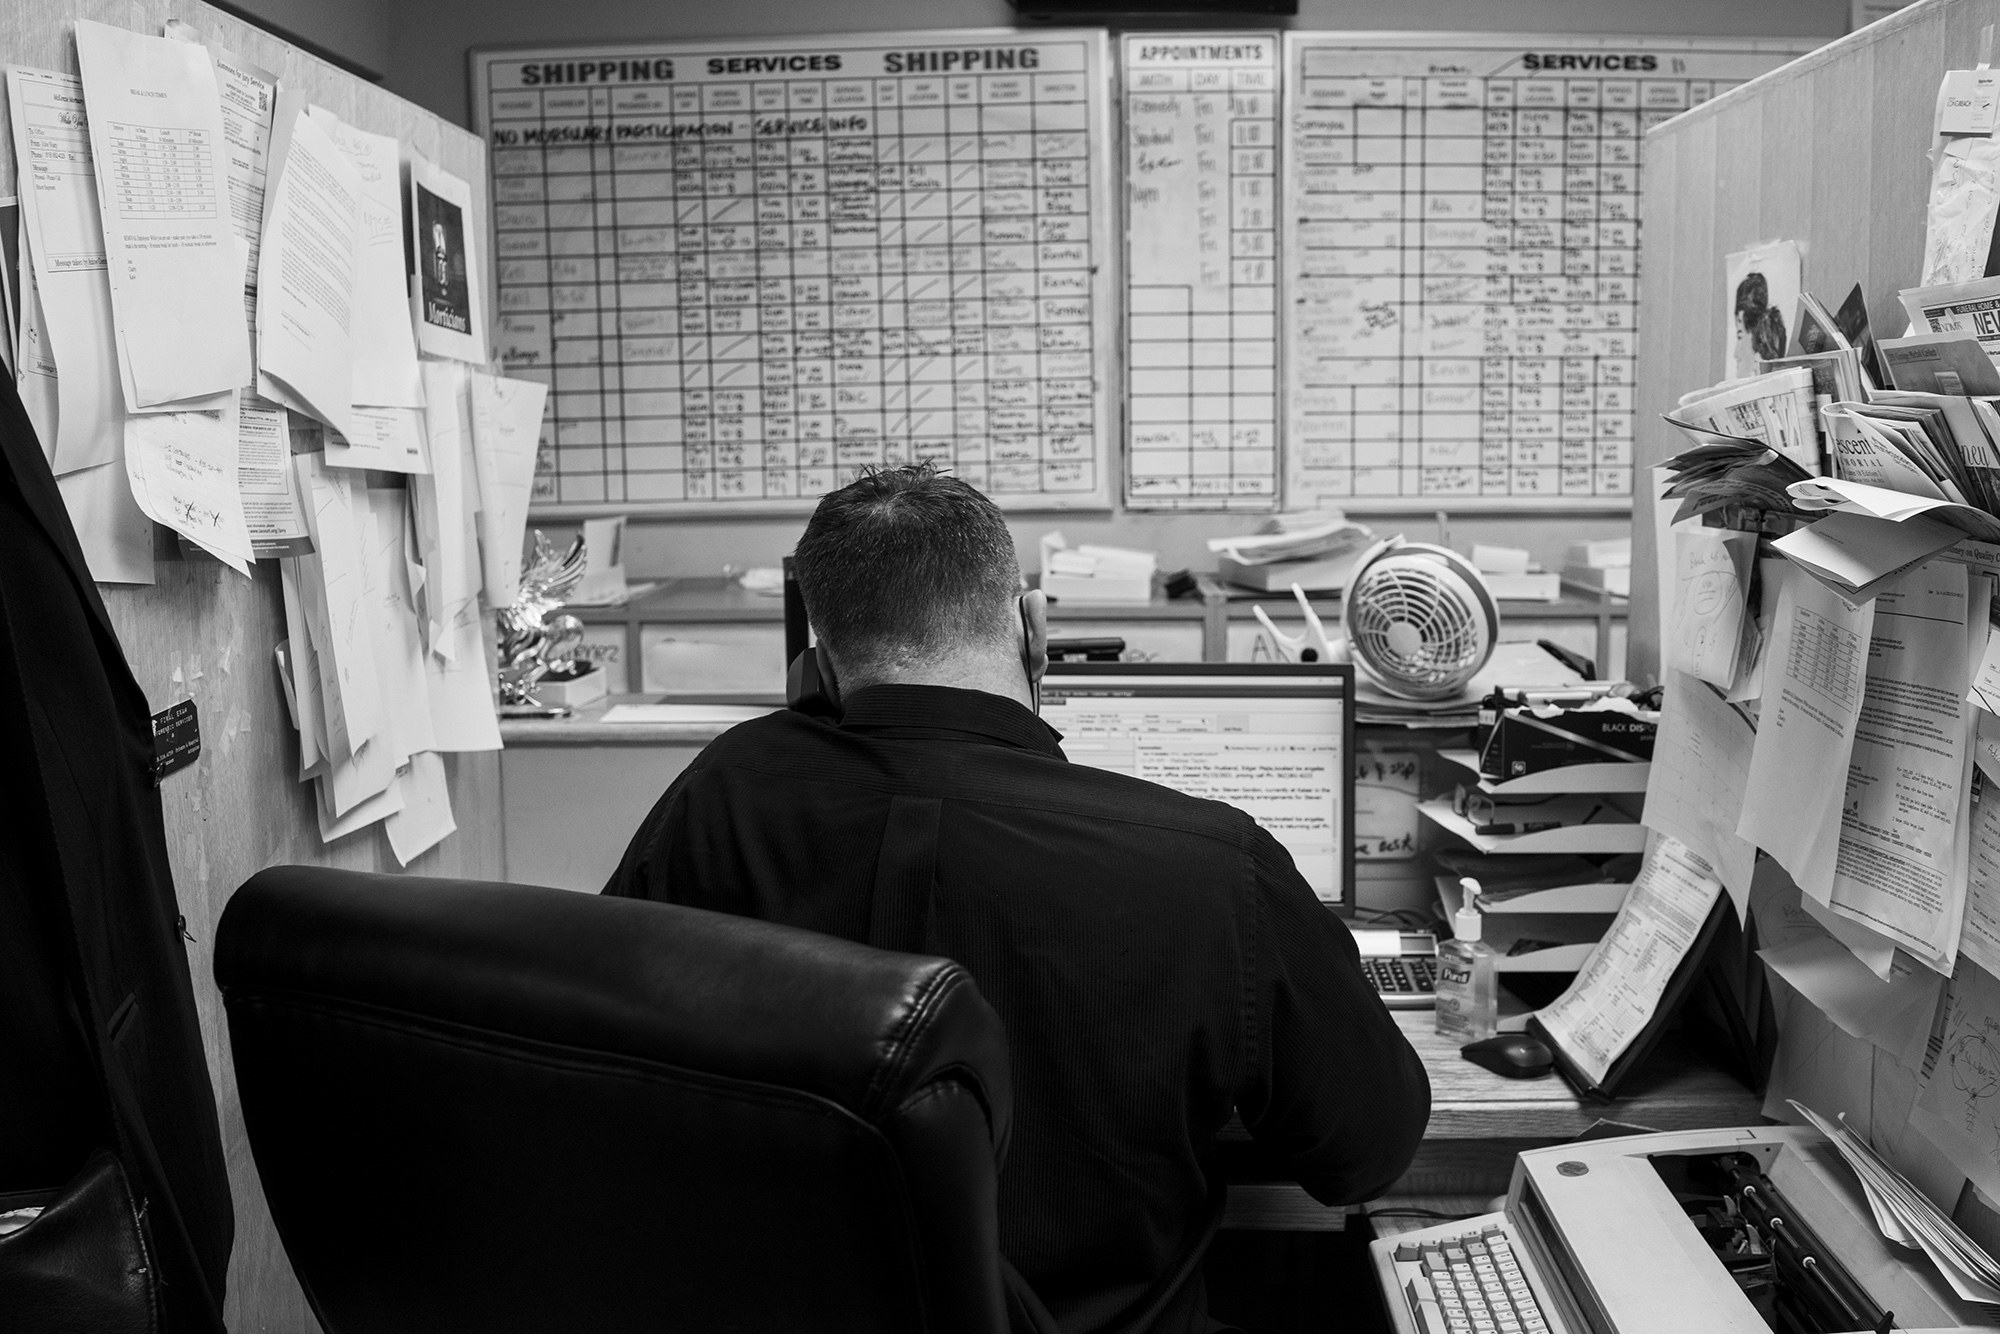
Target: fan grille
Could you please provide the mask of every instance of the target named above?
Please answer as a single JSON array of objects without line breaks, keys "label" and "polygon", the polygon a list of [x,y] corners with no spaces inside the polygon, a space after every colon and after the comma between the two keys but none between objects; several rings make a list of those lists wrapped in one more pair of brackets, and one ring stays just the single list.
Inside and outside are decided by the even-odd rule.
[{"label": "fan grille", "polygon": [[1467,674],[1480,666],[1489,648],[1478,608],[1453,572],[1426,559],[1391,555],[1374,562],[1348,594],[1347,633],[1357,652],[1385,685],[1419,699],[1454,694]]}]

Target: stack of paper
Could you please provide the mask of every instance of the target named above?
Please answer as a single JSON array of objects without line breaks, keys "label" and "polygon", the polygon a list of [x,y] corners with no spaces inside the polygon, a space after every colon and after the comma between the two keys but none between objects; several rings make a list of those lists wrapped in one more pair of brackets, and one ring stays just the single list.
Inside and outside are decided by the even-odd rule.
[{"label": "stack of paper", "polygon": [[1483,577],[1489,591],[1496,599],[1511,600],[1556,601],[1560,596],[1561,577],[1533,562],[1526,549],[1474,543],[1470,561]]},{"label": "stack of paper", "polygon": [[1883,1236],[1900,1247],[1923,1250],[1963,1300],[2000,1305],[2000,1264],[1863,1140],[1841,1123],[1831,1122],[1796,1100],[1788,1104],[1829,1139],[1858,1178]]},{"label": "stack of paper", "polygon": [[1921,516],[1956,529],[1962,535],[1988,542],[2000,541],[2000,518],[1970,506],[1933,497],[1928,498],[1895,489],[1830,478],[1818,478],[1794,483],[1787,489],[1800,511],[1834,511],[1902,524]]},{"label": "stack of paper", "polygon": [[1358,549],[1373,540],[1374,532],[1365,526],[1349,522],[1341,511],[1323,511],[1310,514],[1273,516],[1253,535],[1209,539],[1207,545],[1210,552],[1227,556],[1246,566],[1283,561],[1307,560]]},{"label": "stack of paper", "polygon": [[1149,602],[1158,561],[1155,553],[1100,545],[1082,545],[1072,548],[1060,532],[1050,532],[1041,538],[1041,589],[1053,600],[1073,602]]},{"label": "stack of paper", "polygon": [[1725,383],[1684,395],[1668,420],[1729,436],[1760,441],[1814,473],[1820,471],[1820,452],[1812,371],[1803,367],[1788,368]]},{"label": "stack of paper", "polygon": [[1630,596],[1631,541],[1629,537],[1579,542],[1570,544],[1561,574],[1563,584],[1582,589],[1622,596]]}]

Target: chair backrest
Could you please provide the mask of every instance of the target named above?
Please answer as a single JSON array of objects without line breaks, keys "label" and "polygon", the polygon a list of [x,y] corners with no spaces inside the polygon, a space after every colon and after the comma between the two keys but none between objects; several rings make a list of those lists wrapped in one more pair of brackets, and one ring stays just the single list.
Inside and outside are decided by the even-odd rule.
[{"label": "chair backrest", "polygon": [[464,1331],[1004,1331],[1006,1323],[995,1217],[996,1157],[1005,1140],[1011,1102],[1003,1027],[959,965],[701,910],[533,887],[279,866],[260,873],[236,892],[220,923],[216,958],[247,1129],[266,1195],[299,1278],[328,1334]]}]

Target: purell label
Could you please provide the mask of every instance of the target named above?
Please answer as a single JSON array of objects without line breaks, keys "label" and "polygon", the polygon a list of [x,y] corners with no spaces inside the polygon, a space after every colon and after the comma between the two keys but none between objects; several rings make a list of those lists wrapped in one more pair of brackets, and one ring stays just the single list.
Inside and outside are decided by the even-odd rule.
[{"label": "purell label", "polygon": [[1455,964],[1441,960],[1439,966],[1439,986],[1451,985],[1470,986],[1472,979],[1472,972],[1469,966],[1462,964]]}]

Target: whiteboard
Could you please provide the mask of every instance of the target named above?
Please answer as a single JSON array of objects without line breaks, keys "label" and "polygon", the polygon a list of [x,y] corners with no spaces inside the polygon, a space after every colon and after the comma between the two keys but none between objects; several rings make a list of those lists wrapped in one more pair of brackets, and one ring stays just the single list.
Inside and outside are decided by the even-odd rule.
[{"label": "whiteboard", "polygon": [[1815,47],[1814,41],[1437,34],[1289,34],[1286,40],[1284,265],[1287,508],[1627,510],[1631,507],[1641,139],[1650,127]]},{"label": "whiteboard", "polygon": [[1277,505],[1281,485],[1278,332],[1279,83],[1281,48],[1277,34],[1127,34],[1121,40],[1124,193],[1126,209],[1126,357],[1128,396],[1124,503],[1132,509],[1270,510]]},{"label": "whiteboard", "polygon": [[801,512],[863,466],[932,459],[1014,509],[1108,508],[1117,382],[1106,34],[1052,30],[1033,33],[949,31],[474,52],[475,123],[491,151],[500,358],[509,374],[551,384],[533,503],[539,516]]}]

